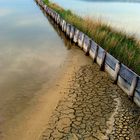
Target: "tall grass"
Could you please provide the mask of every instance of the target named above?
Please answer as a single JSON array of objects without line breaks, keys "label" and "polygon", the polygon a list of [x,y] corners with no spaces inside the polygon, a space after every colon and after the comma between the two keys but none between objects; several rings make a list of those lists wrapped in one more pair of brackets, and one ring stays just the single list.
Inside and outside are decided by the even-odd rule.
[{"label": "tall grass", "polygon": [[115,29],[109,25],[101,21],[93,20],[87,17],[86,18],[82,18],[71,11],[70,10],[66,10],[54,3],[49,2],[48,0],[44,0],[44,1],[49,7],[53,9],[61,15],[65,20],[73,25],[86,34],[90,37],[98,44],[111,54],[121,62],[128,66],[129,68],[133,70],[138,74],[140,75],[140,42],[133,36],[128,35],[122,31],[119,31]]}]

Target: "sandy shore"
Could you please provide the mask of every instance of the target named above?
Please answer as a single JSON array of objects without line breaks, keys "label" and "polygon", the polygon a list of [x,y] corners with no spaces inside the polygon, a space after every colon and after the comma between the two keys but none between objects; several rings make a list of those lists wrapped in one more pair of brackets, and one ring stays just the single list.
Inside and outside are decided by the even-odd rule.
[{"label": "sandy shore", "polygon": [[75,47],[74,49],[70,50],[71,51],[68,56],[65,62],[61,65],[59,70],[57,71],[52,80],[49,84],[49,86],[48,87],[48,83],[43,85],[41,90],[37,93],[39,96],[34,97],[27,108],[3,125],[3,132],[1,138],[3,140],[38,140],[41,134],[44,130],[48,121],[56,107],[60,99],[61,100],[65,94],[64,93],[66,92],[69,87],[70,83],[72,77],[79,68],[84,65],[87,64],[91,63],[91,61],[87,56],[86,58],[82,51]]},{"label": "sandy shore", "polygon": [[109,77],[106,72],[99,71],[99,67],[95,64],[90,64],[80,67],[80,68],[71,81],[72,85],[70,86],[69,90],[66,95],[58,104],[53,114],[50,118],[49,122],[41,136],[40,140],[140,140],[140,126],[140,119],[139,121],[140,113],[140,108],[135,105],[134,103],[129,100],[127,96],[117,85],[113,84],[113,81]]}]

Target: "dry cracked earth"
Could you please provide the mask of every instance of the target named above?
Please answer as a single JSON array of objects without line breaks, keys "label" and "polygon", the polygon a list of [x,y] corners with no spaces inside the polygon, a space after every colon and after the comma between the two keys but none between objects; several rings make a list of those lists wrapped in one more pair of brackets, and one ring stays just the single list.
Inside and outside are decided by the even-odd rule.
[{"label": "dry cracked earth", "polygon": [[40,139],[43,140],[140,140],[140,109],[133,103],[129,100],[127,96],[117,85],[113,84],[113,82],[105,72],[99,71],[99,67],[95,64],[91,65],[86,65],[80,68],[78,72],[74,74],[73,78],[72,78],[70,87],[62,100],[59,102],[57,107],[53,113],[48,124],[46,125],[46,129],[43,133]]}]

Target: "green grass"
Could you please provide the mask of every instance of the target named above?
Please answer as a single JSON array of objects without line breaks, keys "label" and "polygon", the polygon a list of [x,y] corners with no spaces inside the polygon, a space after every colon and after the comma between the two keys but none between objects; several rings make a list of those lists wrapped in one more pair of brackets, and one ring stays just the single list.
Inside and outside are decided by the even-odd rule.
[{"label": "green grass", "polygon": [[98,44],[102,47],[108,52],[116,58],[122,63],[124,64],[134,71],[138,74],[140,75],[140,42],[133,36],[128,35],[124,32],[123,31],[119,31],[115,29],[109,25],[101,21],[93,20],[89,18],[82,18],[71,11],[70,10],[66,10],[54,3],[49,2],[48,0],[44,0],[44,1],[49,7],[53,9],[61,15],[65,20],[73,25],[86,34],[90,37]]}]

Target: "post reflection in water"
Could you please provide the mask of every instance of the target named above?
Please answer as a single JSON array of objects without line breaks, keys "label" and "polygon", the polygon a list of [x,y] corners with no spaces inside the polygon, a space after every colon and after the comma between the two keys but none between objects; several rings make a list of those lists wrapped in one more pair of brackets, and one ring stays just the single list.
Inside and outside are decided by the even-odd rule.
[{"label": "post reflection in water", "polygon": [[47,18],[49,22],[52,26],[54,30],[55,30],[58,35],[62,40],[64,44],[64,46],[68,49],[66,50],[70,50],[72,46],[74,47],[75,46],[76,48],[76,45],[69,39],[67,37],[64,32],[63,33],[59,27],[59,25],[57,25],[53,19],[50,19],[52,18],[48,15],[47,14],[37,3],[36,1],[36,3],[40,8],[40,9],[43,13],[46,18]]}]

